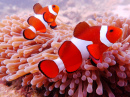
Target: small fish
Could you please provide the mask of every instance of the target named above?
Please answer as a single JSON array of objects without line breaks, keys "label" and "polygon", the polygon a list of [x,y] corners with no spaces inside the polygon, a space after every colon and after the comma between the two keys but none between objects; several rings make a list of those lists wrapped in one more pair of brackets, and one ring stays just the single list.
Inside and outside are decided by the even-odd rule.
[{"label": "small fish", "polygon": [[48,60],[50,59],[43,60],[38,64],[39,70],[46,76],[50,78],[53,78],[57,76],[59,72],[61,72],[65,67],[67,72],[73,72],[77,70],[83,62],[86,59],[91,58],[95,64],[102,62],[102,58],[103,52],[104,52],[114,43],[120,38],[122,34],[122,30],[119,28],[111,26],[104,25],[100,26],[94,26],[90,27],[86,22],[81,22],[75,27],[73,36],[71,40],[69,41],[65,41],[61,46],[59,49],[58,53],[60,57],[54,60]]},{"label": "small fish", "polygon": [[59,7],[56,5],[51,5],[44,7],[43,7],[38,3],[36,3],[33,7],[33,8],[35,15],[30,17],[29,17],[27,21],[30,26],[31,27],[29,27],[23,31],[23,35],[25,39],[29,40],[33,40],[36,36],[36,33],[37,31],[45,33],[46,32],[46,28],[47,28],[49,24],[51,28],[54,29],[57,25],[55,21],[56,18],[59,11]]}]

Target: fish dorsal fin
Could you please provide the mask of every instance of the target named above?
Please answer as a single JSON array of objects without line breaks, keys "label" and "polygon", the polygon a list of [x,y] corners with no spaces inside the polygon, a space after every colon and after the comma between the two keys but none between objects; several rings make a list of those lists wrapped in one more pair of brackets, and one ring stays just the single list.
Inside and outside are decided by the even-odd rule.
[{"label": "fish dorsal fin", "polygon": [[84,20],[83,22],[81,22],[78,24],[76,26],[74,30],[74,34],[73,32],[74,37],[76,37],[81,33],[85,31],[86,29],[90,27]]},{"label": "fish dorsal fin", "polygon": [[38,3],[36,3],[33,7],[34,12],[37,14],[38,13],[41,8],[42,10],[42,6]]}]

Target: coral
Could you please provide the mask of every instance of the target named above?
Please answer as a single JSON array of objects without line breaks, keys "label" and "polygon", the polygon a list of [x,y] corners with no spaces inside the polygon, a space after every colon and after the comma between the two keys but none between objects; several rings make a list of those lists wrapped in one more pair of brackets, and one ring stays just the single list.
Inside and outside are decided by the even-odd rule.
[{"label": "coral", "polygon": [[103,54],[103,63],[98,63],[96,67],[92,65],[89,59],[86,60],[76,72],[72,73],[67,73],[65,69],[55,78],[51,79],[45,77],[38,69],[38,64],[41,60],[46,59],[56,59],[58,56],[58,49],[62,43],[66,40],[70,40],[73,34],[73,30],[74,28],[68,25],[63,23],[58,17],[56,21],[57,23],[57,28],[53,30],[48,27],[46,33],[37,32],[37,37],[33,40],[28,40],[24,39],[22,35],[22,31],[29,26],[26,21],[29,15],[23,16],[15,16],[17,15],[7,16],[0,24],[0,63],[0,76],[1,80],[6,81],[14,81],[21,77],[23,82],[18,84],[25,86],[31,85],[31,88],[36,88],[41,91],[44,96],[53,95],[54,97],[58,97],[59,95],[63,94],[63,96],[84,97],[93,97],[91,96],[97,97],[98,95],[102,95],[105,97],[108,95],[110,97],[121,97],[125,96],[126,97],[130,96],[129,91],[130,93],[130,45],[129,47],[130,37],[129,35],[130,31],[130,19],[119,17],[117,15],[113,15],[109,16],[105,14],[99,18],[95,13],[95,19],[88,19],[87,22],[92,26],[105,24],[120,27],[123,31],[123,35],[120,40],[109,48],[108,51]]}]

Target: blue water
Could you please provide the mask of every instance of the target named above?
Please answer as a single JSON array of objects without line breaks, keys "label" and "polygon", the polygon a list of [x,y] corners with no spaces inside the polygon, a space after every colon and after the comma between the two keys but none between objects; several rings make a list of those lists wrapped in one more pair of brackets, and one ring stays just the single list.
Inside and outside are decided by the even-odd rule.
[{"label": "blue water", "polygon": [[[120,16],[129,17],[130,9],[129,4],[130,6],[130,0],[0,0],[0,17],[1,19],[4,18],[5,15],[18,14],[20,14],[22,12],[33,12],[33,6],[34,4],[39,2],[42,6],[46,6],[51,4],[55,4],[59,6],[60,8],[60,14],[58,14],[67,18],[74,18],[74,17],[79,19],[73,21],[79,21],[85,18],[86,17],[90,16],[91,14],[96,13],[101,14],[105,12],[114,12],[115,14],[119,14]],[[71,16],[71,14],[74,15],[74,16]],[[119,11],[119,12],[117,11],[118,9]]]}]

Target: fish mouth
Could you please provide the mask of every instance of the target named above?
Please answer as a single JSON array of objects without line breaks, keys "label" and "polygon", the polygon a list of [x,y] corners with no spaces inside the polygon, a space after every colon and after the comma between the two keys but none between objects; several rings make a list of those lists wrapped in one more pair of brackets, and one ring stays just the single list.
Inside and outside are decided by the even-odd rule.
[{"label": "fish mouth", "polygon": [[115,39],[116,41],[114,43],[121,39],[122,37],[123,32],[122,29],[118,28],[117,30],[118,34],[117,32]]},{"label": "fish mouth", "polygon": [[118,40],[122,37],[123,32],[122,29],[119,28],[119,29],[118,33],[119,31],[118,35],[119,39]]}]

